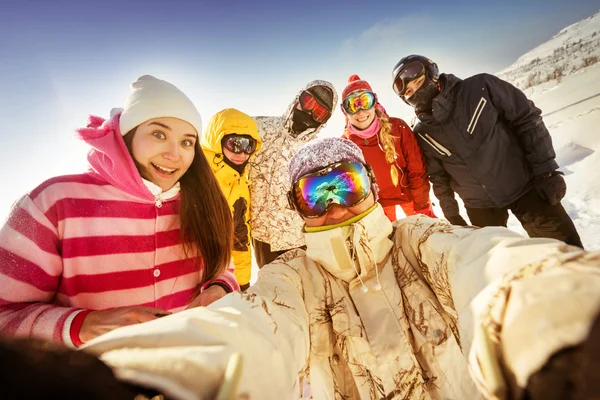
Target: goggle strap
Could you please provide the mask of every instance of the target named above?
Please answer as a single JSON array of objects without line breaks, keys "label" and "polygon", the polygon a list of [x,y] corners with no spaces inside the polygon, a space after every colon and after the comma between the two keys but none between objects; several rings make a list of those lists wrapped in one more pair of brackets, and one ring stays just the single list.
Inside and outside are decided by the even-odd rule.
[{"label": "goggle strap", "polygon": [[292,186],[287,193],[287,199],[289,207],[293,210],[297,210],[297,207],[294,200],[293,191],[293,186]]},{"label": "goggle strap", "polygon": [[302,94],[306,93],[306,95],[310,96],[310,98],[314,99],[318,104],[326,109],[329,109],[329,106],[325,104],[322,103],[319,98],[315,96],[306,90],[305,89],[302,93]]},{"label": "goggle strap", "polygon": [[375,183],[376,183],[376,178],[373,169],[370,164],[366,163],[364,164],[363,164],[365,168],[366,169],[372,184]]}]

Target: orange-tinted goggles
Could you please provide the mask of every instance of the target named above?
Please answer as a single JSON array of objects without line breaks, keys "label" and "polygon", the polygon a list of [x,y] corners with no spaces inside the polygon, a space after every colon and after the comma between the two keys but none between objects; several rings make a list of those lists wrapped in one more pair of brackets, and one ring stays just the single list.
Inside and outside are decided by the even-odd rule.
[{"label": "orange-tinted goggles", "polygon": [[312,94],[307,91],[303,91],[300,95],[299,100],[300,107],[305,111],[310,112],[315,120],[316,121],[321,123],[325,123],[329,118],[331,116],[331,112],[328,107],[321,104]]}]

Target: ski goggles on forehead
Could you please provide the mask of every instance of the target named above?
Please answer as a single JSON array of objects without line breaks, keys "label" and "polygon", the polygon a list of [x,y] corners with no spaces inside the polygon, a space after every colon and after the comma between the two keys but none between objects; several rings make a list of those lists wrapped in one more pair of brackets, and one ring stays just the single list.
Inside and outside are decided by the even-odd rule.
[{"label": "ski goggles on forehead", "polygon": [[375,105],[376,101],[376,97],[374,93],[367,91],[363,92],[353,93],[346,97],[343,101],[342,106],[346,113],[350,115],[356,114],[359,110],[369,110]]},{"label": "ski goggles on forehead", "polygon": [[417,61],[413,61],[402,67],[399,70],[395,75],[393,85],[393,89],[395,93],[399,96],[403,96],[406,90],[406,85],[410,82],[422,76],[425,72],[425,67],[421,62]]},{"label": "ski goggles on forehead", "polygon": [[256,140],[250,137],[244,136],[232,135],[225,138],[223,143],[223,147],[236,154],[245,153],[249,155],[253,153],[256,150],[257,142]]},{"label": "ski goggles on forehead", "polygon": [[288,194],[288,199],[290,206],[306,218],[316,218],[322,216],[334,205],[346,207],[353,207],[366,199],[371,191],[371,187],[374,177],[370,166],[357,162],[341,162],[329,166],[316,172],[303,176],[293,184]]},{"label": "ski goggles on forehead", "polygon": [[324,123],[330,118],[331,112],[328,107],[325,106],[318,102],[318,101],[312,94],[307,91],[303,91],[299,97],[299,102],[300,106],[303,110],[311,113],[316,122]]}]

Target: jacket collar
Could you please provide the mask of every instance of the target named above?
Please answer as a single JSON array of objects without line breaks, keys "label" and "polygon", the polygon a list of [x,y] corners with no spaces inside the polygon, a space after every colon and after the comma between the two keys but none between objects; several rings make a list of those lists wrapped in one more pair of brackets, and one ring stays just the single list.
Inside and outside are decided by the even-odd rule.
[{"label": "jacket collar", "polygon": [[159,186],[152,182],[143,178],[142,177],[142,181],[155,198],[156,199],[160,198],[162,201],[170,199],[175,196],[180,192],[180,183],[178,182],[171,188],[163,192],[163,189]]},{"label": "jacket collar", "polygon": [[391,223],[385,214],[381,205],[377,204],[376,208],[362,219],[348,226],[340,227],[326,231],[305,233],[305,237],[307,248],[307,256],[324,267],[332,275],[344,281],[349,282],[357,277],[361,278],[367,275],[381,262],[386,258],[394,243],[388,238],[393,229]]},{"label": "jacket collar", "polygon": [[420,120],[427,123],[433,121],[441,123],[445,122],[452,115],[455,105],[455,91],[457,84],[461,82],[461,79],[451,74],[440,74],[439,83],[441,87],[441,92],[433,99],[432,106],[432,114],[420,113],[418,116]]},{"label": "jacket collar", "polygon": [[365,139],[351,133],[346,130],[342,137],[344,137],[352,141],[359,146],[377,146],[379,141],[378,134],[374,135],[371,137]]}]

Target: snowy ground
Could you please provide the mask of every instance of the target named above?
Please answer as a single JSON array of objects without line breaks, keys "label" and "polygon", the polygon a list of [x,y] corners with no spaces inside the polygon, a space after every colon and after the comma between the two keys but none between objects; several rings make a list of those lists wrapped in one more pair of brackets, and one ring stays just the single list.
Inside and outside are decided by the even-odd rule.
[{"label": "snowy ground", "polygon": [[557,154],[557,161],[564,172],[568,188],[566,197],[562,202],[574,222],[587,249],[600,249],[600,105],[600,62],[572,75],[565,76],[559,84],[555,81],[526,90],[527,95],[543,110],[545,123],[550,131]]},{"label": "snowy ground", "polygon": [[[498,75],[521,87],[527,87],[527,81],[532,82],[561,70],[564,76],[524,89],[525,94],[543,111],[544,121],[550,132],[557,155],[557,161],[565,175],[568,188],[567,195],[562,202],[578,229],[584,245],[588,250],[596,250],[600,249],[600,128],[600,28],[600,12],[563,29],[552,38],[524,55]],[[509,227],[523,233],[517,220],[512,216]]]}]

